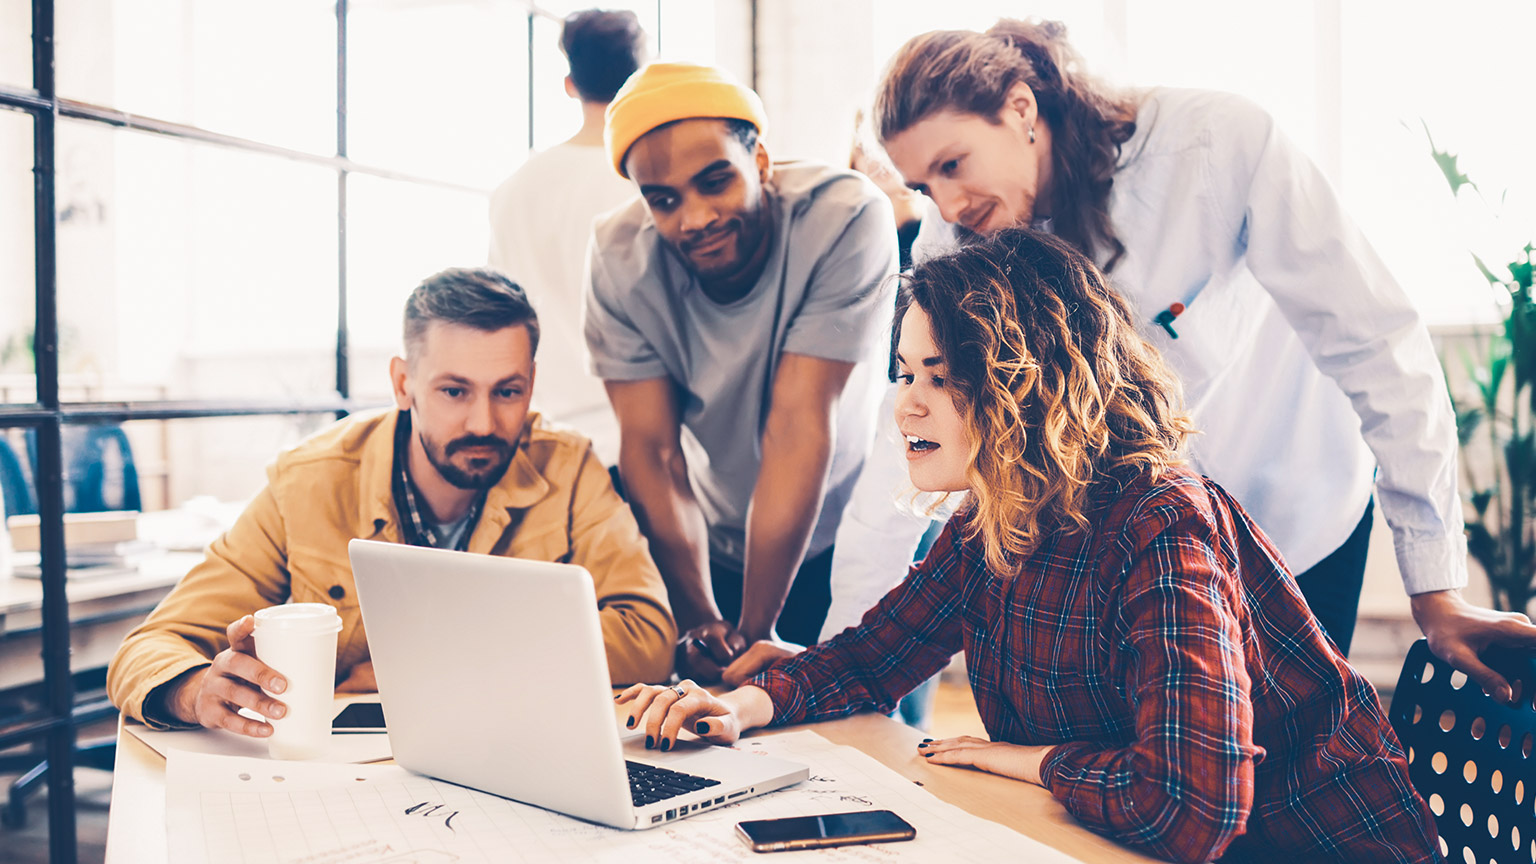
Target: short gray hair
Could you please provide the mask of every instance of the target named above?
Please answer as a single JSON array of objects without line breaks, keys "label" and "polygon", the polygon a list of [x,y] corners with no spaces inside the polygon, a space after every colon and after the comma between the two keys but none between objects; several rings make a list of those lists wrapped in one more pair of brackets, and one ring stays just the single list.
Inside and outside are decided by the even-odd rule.
[{"label": "short gray hair", "polygon": [[409,359],[424,338],[427,327],[434,322],[452,323],[491,333],[513,325],[524,325],[528,330],[532,351],[536,354],[540,333],[537,316],[522,287],[498,271],[488,268],[449,268],[429,277],[414,289],[405,305],[403,327],[405,350]]}]

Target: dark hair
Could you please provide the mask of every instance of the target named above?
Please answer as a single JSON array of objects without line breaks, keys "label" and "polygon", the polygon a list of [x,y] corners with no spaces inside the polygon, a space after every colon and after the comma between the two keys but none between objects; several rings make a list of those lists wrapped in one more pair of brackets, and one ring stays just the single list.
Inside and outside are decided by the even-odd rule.
[{"label": "dark hair", "polygon": [[924,311],[945,370],[945,386],[972,435],[967,471],[973,511],[972,531],[984,539],[989,566],[1004,572],[1051,530],[1086,530],[1090,491],[1102,482],[1124,482],[1131,475],[1149,473],[1155,477],[1182,462],[1182,443],[1195,429],[1181,407],[1180,384],[1158,355],[1136,332],[1130,308],[1087,257],[1056,236],[1015,227],[920,264],[906,281],[896,320],[898,332],[907,309],[914,304]]},{"label": "dark hair", "polygon": [[[665,129],[674,125],[696,119],[716,119],[725,124],[728,135],[740,142],[743,147],[749,155],[754,152],[759,136],[757,127],[749,121],[738,118],[689,117],[671,121],[661,124],[646,132],[646,136],[658,130]],[[626,165],[629,153],[625,153],[625,159]]]},{"label": "dark hair", "polygon": [[537,316],[523,288],[498,271],[487,268],[450,268],[428,278],[415,288],[405,304],[403,334],[407,358],[414,354],[424,337],[427,327],[434,322],[455,324],[489,332],[516,325],[524,325],[528,330],[532,352],[536,354],[540,333]]},{"label": "dark hair", "polygon": [[576,12],[565,18],[560,41],[561,49],[568,59],[571,79],[582,101],[598,103],[609,103],[623,84],[646,61],[646,35],[634,12],[589,9]]},{"label": "dark hair", "polygon": [[730,134],[737,139],[748,153],[752,153],[755,149],[759,136],[759,132],[756,126],[749,121],[738,118],[722,118],[725,123]]},{"label": "dark hair", "polygon": [[672,126],[689,120],[702,119],[716,119],[725,124],[728,134],[740,142],[748,153],[752,153],[756,146],[759,135],[758,129],[752,122],[738,118],[689,117],[670,121],[659,125],[650,130],[646,134]]},{"label": "dark hair", "polygon": [[1053,186],[1049,203],[1054,232],[1091,256],[1100,245],[1108,251],[1106,271],[1112,270],[1125,251],[1109,220],[1108,199],[1121,146],[1135,132],[1135,105],[1131,97],[1113,92],[1085,74],[1079,57],[1066,40],[1066,27],[1057,21],[1031,22],[1003,19],[985,33],[970,31],[935,31],[912,38],[897,52],[883,75],[874,103],[875,127],[883,143],[937,112],[951,110],[977,115],[996,123],[1010,89],[1021,80],[1034,91],[1040,116],[1051,131]]}]

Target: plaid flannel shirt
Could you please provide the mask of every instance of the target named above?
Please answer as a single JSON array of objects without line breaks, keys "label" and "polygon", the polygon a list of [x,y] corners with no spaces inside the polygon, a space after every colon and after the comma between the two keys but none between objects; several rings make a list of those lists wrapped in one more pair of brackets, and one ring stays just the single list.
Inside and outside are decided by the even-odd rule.
[{"label": "plaid flannel shirt", "polygon": [[1094,495],[1089,532],[1056,532],[1044,538],[1012,579],[988,572],[980,540],[966,538],[970,513],[956,514],[923,563],[866,615],[860,625],[771,668],[752,681],[771,695],[777,725],[841,716],[864,708],[886,711],[963,648],[980,715],[993,741],[1055,745],[1040,767],[1045,786],[1088,828],[1175,861],[1437,861],[1436,832],[1428,809],[1409,783],[1406,759],[1373,689],[1325,637],[1276,551],[1236,502],[1213,482],[1180,468],[1154,483],[1144,477]]}]

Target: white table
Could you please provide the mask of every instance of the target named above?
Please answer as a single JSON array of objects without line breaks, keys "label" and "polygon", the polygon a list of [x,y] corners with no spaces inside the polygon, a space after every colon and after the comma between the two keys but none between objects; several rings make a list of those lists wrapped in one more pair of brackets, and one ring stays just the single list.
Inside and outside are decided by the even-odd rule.
[{"label": "white table", "polygon": [[[974,814],[1005,825],[1089,864],[1104,862],[1150,862],[1155,860],[1096,834],[1079,825],[1046,790],[1028,784],[978,772],[930,765],[917,755],[916,744],[923,738],[920,732],[882,715],[861,714],[835,721],[756,733],[773,734],[797,728],[810,728],[836,743],[854,746],[909,779],[917,781],[936,796]],[[120,726],[105,859],[108,864],[162,864],[168,857],[165,827],[165,759]]]}]

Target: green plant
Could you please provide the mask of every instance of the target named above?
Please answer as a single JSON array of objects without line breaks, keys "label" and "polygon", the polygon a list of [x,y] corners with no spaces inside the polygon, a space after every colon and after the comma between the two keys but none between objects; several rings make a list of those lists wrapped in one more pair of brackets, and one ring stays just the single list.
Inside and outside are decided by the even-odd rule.
[{"label": "green plant", "polygon": [[[1536,302],[1532,299],[1534,244],[1528,242],[1500,276],[1474,253],[1474,262],[1493,290],[1504,316],[1503,323],[1479,334],[1474,349],[1462,353],[1462,362],[1475,392],[1465,400],[1451,393],[1456,418],[1467,497],[1472,513],[1467,520],[1468,554],[1482,566],[1491,584],[1496,608],[1525,612],[1536,591],[1536,422]],[[1436,148],[1431,137],[1430,148],[1455,197],[1465,187],[1478,188],[1459,168],[1456,156]],[[1487,458],[1480,466],[1479,452]]]}]

